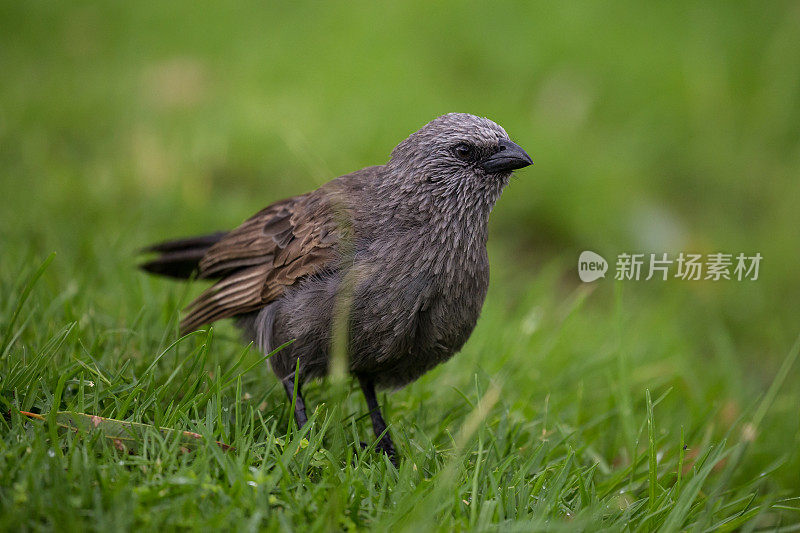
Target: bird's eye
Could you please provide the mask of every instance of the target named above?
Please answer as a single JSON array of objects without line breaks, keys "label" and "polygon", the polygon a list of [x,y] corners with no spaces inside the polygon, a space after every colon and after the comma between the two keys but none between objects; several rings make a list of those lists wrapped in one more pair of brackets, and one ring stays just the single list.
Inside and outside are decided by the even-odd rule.
[{"label": "bird's eye", "polygon": [[466,161],[471,160],[473,156],[474,152],[474,147],[466,143],[459,143],[453,147],[453,151],[456,156],[460,159]]}]

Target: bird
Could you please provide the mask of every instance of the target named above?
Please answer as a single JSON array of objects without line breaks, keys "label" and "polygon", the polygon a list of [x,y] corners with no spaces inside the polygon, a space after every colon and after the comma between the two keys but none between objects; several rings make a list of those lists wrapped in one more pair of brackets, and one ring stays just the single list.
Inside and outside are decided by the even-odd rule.
[{"label": "bird", "polygon": [[476,325],[489,285],[489,266],[487,245],[489,215],[515,170],[532,165],[532,159],[499,125],[489,119],[465,113],[449,113],[435,118],[394,147],[386,164],[367,167],[331,180],[313,191],[272,203],[231,231],[167,241],[143,249],[156,256],[139,265],[146,272],[174,278],[215,280],[213,284],[188,305],[179,326],[182,335],[222,319],[233,318],[247,342],[253,342],[265,355],[282,346],[268,361],[285,390],[299,429],[308,422],[302,385],[329,373],[337,330],[344,331],[347,371],[357,379],[367,403],[377,447],[397,466],[399,458],[376,397],[376,389],[399,389],[450,358],[462,348]]}]

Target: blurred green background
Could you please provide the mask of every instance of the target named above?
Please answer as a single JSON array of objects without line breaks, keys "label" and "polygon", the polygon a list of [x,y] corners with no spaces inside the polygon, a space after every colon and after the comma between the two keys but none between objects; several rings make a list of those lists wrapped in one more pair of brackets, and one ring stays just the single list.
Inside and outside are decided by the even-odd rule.
[{"label": "blurred green background", "polygon": [[[152,241],[233,227],[267,203],[311,189],[338,175],[386,160],[394,145],[435,116],[456,110],[495,119],[533,156],[536,165],[517,174],[493,213],[490,242],[493,281],[479,343],[467,348],[488,371],[493,368],[490,337],[532,335],[545,313],[576,294],[589,290],[565,357],[549,360],[532,353],[517,361],[522,378],[534,383],[550,364],[552,377],[624,338],[640,405],[645,387],[678,386],[671,408],[716,417],[723,432],[764,393],[797,334],[800,323],[800,213],[800,5],[796,2],[575,2],[497,2],[306,3],[68,2],[0,2],[0,270],[9,281],[54,250],[59,254],[43,282],[50,288],[83,294],[79,309],[66,304],[64,314],[83,317],[82,328],[121,329],[144,316],[147,324],[167,324],[158,307],[166,297],[177,298],[181,288],[134,272],[136,250]],[[621,252],[762,253],[760,279],[750,282],[615,282],[610,277],[582,288],[576,274],[577,255],[589,248],[611,261]],[[800,388],[794,368],[765,427],[751,472],[780,456],[788,463],[776,476],[779,487],[797,487]],[[575,382],[552,382],[570,403]],[[617,305],[626,319],[615,332],[609,318]]]}]

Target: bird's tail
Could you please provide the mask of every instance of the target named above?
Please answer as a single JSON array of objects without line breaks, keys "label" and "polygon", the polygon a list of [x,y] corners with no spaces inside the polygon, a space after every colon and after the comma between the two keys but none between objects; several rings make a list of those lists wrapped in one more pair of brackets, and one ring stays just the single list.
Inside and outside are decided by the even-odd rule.
[{"label": "bird's tail", "polygon": [[169,241],[156,244],[143,249],[143,253],[158,253],[157,257],[139,265],[141,269],[154,274],[181,279],[188,279],[196,272],[201,259],[211,247],[225,236],[228,232],[219,232],[212,234]]}]

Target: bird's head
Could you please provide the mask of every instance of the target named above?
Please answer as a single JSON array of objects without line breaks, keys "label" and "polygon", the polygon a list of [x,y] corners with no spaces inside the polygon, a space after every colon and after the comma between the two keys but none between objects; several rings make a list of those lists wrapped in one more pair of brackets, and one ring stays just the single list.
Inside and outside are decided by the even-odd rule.
[{"label": "bird's head", "polygon": [[450,113],[434,119],[396,146],[387,167],[404,177],[407,186],[409,181],[432,184],[427,190],[433,189],[443,194],[456,194],[464,190],[494,192],[499,193],[507,183],[512,171],[531,165],[533,159],[519,146],[512,142],[504,129],[489,119],[463,113]]}]

